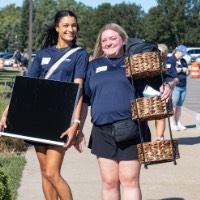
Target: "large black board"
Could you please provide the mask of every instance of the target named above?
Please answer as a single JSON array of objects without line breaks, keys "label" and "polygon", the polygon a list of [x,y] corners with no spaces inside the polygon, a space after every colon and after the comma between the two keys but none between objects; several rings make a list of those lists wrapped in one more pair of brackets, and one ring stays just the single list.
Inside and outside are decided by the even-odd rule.
[{"label": "large black board", "polygon": [[74,111],[77,104],[78,99],[79,95],[80,84],[63,82],[59,81],[48,80],[18,76],[17,75],[14,85],[10,102],[8,111],[7,120],[7,128],[2,135],[33,141],[50,144],[61,145],[65,143],[67,138],[61,139],[60,137],[61,133],[65,131],[71,124]]}]

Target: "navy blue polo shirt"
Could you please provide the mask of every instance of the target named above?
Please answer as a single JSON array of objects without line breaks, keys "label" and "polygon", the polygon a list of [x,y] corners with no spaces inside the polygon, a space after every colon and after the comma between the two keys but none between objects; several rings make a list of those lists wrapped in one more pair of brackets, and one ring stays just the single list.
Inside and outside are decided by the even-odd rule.
[{"label": "navy blue polo shirt", "polygon": [[178,76],[177,70],[176,69],[176,65],[178,60],[175,55],[171,55],[173,56],[167,58],[167,73],[171,75],[173,78],[177,78]]},{"label": "navy blue polo shirt", "polygon": [[167,59],[167,72],[173,76],[175,78],[176,76],[179,80],[179,83],[175,86],[181,87],[185,87],[186,85],[187,76],[186,74],[182,72],[178,73],[176,69],[177,66],[177,68],[181,68],[185,67],[188,68],[187,62],[183,58],[179,60],[180,59],[177,59],[175,55],[173,55]]},{"label": "navy blue polo shirt", "polygon": [[[88,62],[88,56],[87,52],[83,49],[79,49],[64,60],[48,79],[67,82],[72,82],[76,78],[80,78],[85,79]],[[75,45],[71,47],[59,49],[54,46],[46,48],[44,48],[38,51],[31,66],[29,68],[27,74],[27,76],[31,77],[40,78],[44,78],[46,74],[54,63],[60,58],[68,51],[72,48],[73,48],[77,47]]]},{"label": "navy blue polo shirt", "polygon": [[[85,94],[90,100],[91,108],[91,112],[92,122],[96,125],[101,125],[114,122],[125,119],[131,118],[131,108],[130,101],[135,98],[133,88],[126,76],[125,71],[124,56],[118,59],[109,59],[105,57],[98,58],[90,62],[88,68],[87,75],[85,83]],[[112,62],[117,63],[115,67]]]}]

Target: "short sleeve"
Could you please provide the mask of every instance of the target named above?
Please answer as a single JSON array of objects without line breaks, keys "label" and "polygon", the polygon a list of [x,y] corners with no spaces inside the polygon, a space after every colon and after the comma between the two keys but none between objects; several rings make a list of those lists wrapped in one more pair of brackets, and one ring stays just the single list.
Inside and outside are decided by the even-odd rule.
[{"label": "short sleeve", "polygon": [[85,79],[87,70],[88,62],[89,60],[87,52],[83,49],[82,49],[78,51],[76,57],[77,55],[77,60],[75,69],[74,78],[80,78]]}]

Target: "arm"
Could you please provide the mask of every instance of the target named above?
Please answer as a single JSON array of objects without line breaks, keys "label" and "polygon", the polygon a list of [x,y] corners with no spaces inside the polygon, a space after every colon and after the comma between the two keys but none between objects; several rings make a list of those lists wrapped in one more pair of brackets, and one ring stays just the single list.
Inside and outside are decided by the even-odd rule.
[{"label": "arm", "polygon": [[63,138],[66,134],[68,137],[68,139],[65,145],[64,146],[65,148],[69,148],[70,147],[74,144],[76,135],[77,133],[78,127],[79,129],[79,124],[80,124],[79,122],[81,114],[82,101],[83,97],[82,92],[83,83],[83,79],[77,78],[75,80],[74,78],[74,83],[76,83],[80,84],[81,90],[80,89],[80,94],[76,109],[74,115],[74,121],[70,127],[64,132],[61,134],[60,138]]},{"label": "arm", "polygon": [[161,98],[163,100],[169,101],[169,98],[170,100],[172,96],[172,92],[177,83],[176,81],[177,80],[169,77],[167,77],[166,79],[165,77],[165,82],[160,88],[160,92],[162,93]]},{"label": "arm", "polygon": [[83,146],[87,145],[86,144],[86,141],[84,135],[82,131],[84,126],[86,117],[87,117],[88,109],[88,105],[87,103],[83,103],[82,107],[80,120],[81,122],[79,126],[79,130],[77,131],[77,135],[76,140],[75,147],[80,153],[83,152]]},{"label": "arm", "polygon": [[0,132],[2,132],[4,128],[7,128],[6,121],[8,110],[8,106],[7,106],[3,113],[1,118],[0,121]]}]

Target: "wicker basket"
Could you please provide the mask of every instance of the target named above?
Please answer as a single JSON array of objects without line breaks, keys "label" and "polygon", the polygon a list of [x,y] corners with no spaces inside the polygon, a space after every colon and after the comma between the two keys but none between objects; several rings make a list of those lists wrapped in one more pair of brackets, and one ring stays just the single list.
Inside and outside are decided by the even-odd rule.
[{"label": "wicker basket", "polygon": [[[129,77],[131,76],[131,72],[132,70],[132,74],[134,79],[150,77],[161,75],[160,64],[161,64],[162,68],[162,72],[165,72],[166,70],[166,62],[164,58],[161,58],[161,63],[160,62],[159,56],[157,52],[144,52],[146,53],[135,54],[130,56],[130,64],[129,65],[128,57],[125,58],[126,72],[126,76]],[[130,65],[131,63],[131,71],[130,70]]]},{"label": "wicker basket", "polygon": [[[143,157],[143,154],[142,145],[140,144],[137,145],[138,153],[138,161],[139,159],[140,163],[144,163],[144,158],[145,155],[145,163],[151,164],[158,163],[173,161],[174,160],[174,156],[175,154],[175,158],[177,159],[181,157],[180,156],[178,146],[178,141],[175,139],[171,140],[165,140],[161,141],[147,142],[143,143],[144,151],[144,155]],[[173,155],[173,148],[174,149],[174,153]],[[172,147],[172,143],[173,141],[173,145]]]},{"label": "wicker basket", "polygon": [[[135,120],[139,119],[143,121],[144,120],[153,120],[166,118],[173,115],[173,108],[172,101],[167,102],[167,103],[164,101],[162,101],[160,96],[154,96],[150,97],[146,97],[138,98],[135,100],[131,100],[132,119]],[[136,106],[137,105],[138,115],[137,117]]]}]

